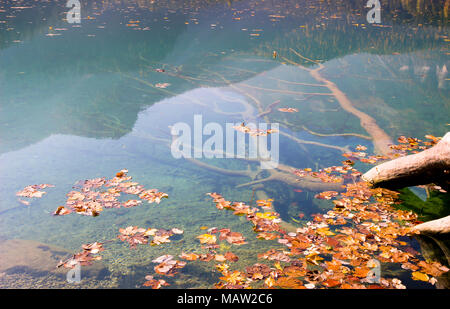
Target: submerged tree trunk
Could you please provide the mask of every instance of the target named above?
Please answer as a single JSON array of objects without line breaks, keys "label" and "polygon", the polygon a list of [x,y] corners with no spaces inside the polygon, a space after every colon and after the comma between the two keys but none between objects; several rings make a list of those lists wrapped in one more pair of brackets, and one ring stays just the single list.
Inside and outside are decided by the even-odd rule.
[{"label": "submerged tree trunk", "polygon": [[[450,131],[435,146],[419,153],[402,157],[396,159],[379,165],[373,168],[363,175],[362,179],[377,187],[393,188],[393,189],[411,186],[433,183],[438,185],[448,191],[450,186]],[[427,235],[450,234],[450,216],[423,223],[414,227],[412,231]]]}]

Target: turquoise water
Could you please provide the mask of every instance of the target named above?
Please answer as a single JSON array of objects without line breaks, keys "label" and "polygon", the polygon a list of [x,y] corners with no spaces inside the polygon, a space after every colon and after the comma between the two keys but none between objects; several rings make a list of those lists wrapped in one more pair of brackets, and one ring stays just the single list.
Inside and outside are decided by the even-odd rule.
[{"label": "turquoise water", "polygon": [[[81,24],[69,24],[65,19],[65,1],[10,1],[0,4],[0,197],[0,238],[33,240],[58,246],[74,253],[79,251],[81,244],[116,238],[119,229],[130,225],[169,229],[175,226],[184,230],[183,236],[173,242],[154,247],[143,246],[130,251],[124,243],[111,243],[101,256],[109,275],[95,282],[107,287],[136,287],[143,283],[145,275],[153,273],[152,259],[162,255],[198,250],[200,246],[195,236],[202,234],[201,226],[226,228],[243,233],[250,243],[232,251],[240,256],[240,265],[250,265],[257,260],[254,252],[264,252],[265,243],[255,240],[251,227],[232,214],[217,210],[205,192],[219,192],[228,200],[249,202],[254,200],[251,186],[236,187],[253,180],[249,177],[224,175],[172,156],[169,146],[171,126],[178,122],[193,124],[194,115],[203,115],[203,124],[215,122],[221,125],[254,121],[279,123],[282,130],[300,139],[349,149],[361,144],[374,151],[372,141],[356,136],[320,136],[310,133],[331,134],[351,133],[367,135],[358,118],[344,111],[335,97],[320,94],[328,92],[307,72],[292,64],[292,61],[313,69],[316,64],[297,56],[292,49],[309,59],[319,60],[326,67],[321,74],[336,84],[358,109],[372,116],[393,141],[400,135],[422,137],[426,134],[441,136],[448,131],[450,110],[448,75],[438,73],[449,66],[448,20],[443,9],[416,6],[408,1],[383,3],[382,24],[369,25],[365,17],[367,10],[359,1],[107,1],[86,1],[82,2]],[[74,215],[54,217],[50,214],[66,200],[66,196],[76,181],[100,177],[111,178],[125,167],[133,179],[148,188],[156,188],[170,195],[159,204],[143,205],[129,209],[107,209],[96,218]],[[320,168],[340,164],[342,157],[339,149],[295,142],[280,134],[280,162],[296,168]],[[315,192],[293,192],[294,188],[279,181],[263,182],[266,194],[275,200],[275,208],[286,222],[296,225],[290,218],[301,211],[308,215],[327,210],[312,198]],[[171,281],[171,287],[186,288],[209,287],[218,280],[219,274],[210,272],[213,266],[196,261],[190,264]],[[54,183],[43,198],[34,200],[29,207],[19,203],[15,193],[29,184]],[[234,159],[202,159],[201,161],[218,167],[235,170],[257,169],[260,164]],[[278,99],[279,103],[265,118],[256,117]],[[280,113],[278,107],[296,107],[299,113]],[[170,83],[167,88],[154,88],[156,83]],[[50,278],[63,285],[64,278]],[[81,286],[91,287],[88,279]],[[33,287],[48,286],[41,282]]]}]

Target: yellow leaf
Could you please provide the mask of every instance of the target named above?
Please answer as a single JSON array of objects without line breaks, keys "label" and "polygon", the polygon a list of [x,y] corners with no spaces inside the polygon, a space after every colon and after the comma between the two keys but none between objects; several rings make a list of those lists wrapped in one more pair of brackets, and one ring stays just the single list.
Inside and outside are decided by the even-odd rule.
[{"label": "yellow leaf", "polygon": [[428,275],[420,272],[418,272],[417,271],[412,273],[412,278],[413,280],[428,281],[429,279]]},{"label": "yellow leaf", "polygon": [[260,212],[256,213],[256,217],[258,218],[272,220],[277,218],[277,216],[274,216],[272,212],[258,213]]},{"label": "yellow leaf", "polygon": [[271,287],[275,284],[275,280],[271,277],[268,277],[264,282],[266,286],[270,288]]},{"label": "yellow leaf", "polygon": [[324,236],[331,236],[336,235],[332,232],[328,230],[330,229],[326,228],[318,228],[316,231],[319,235]]},{"label": "yellow leaf", "polygon": [[283,271],[283,269],[278,261],[274,263],[275,268],[276,268],[281,271]]},{"label": "yellow leaf", "polygon": [[200,243],[205,244],[215,244],[217,239],[215,235],[207,234],[203,234],[196,237],[200,240]]}]

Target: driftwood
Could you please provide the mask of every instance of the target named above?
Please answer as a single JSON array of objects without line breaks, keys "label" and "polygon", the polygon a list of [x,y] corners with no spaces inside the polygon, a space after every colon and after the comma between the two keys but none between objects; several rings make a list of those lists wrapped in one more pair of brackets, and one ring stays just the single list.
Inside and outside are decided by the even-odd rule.
[{"label": "driftwood", "polygon": [[[362,176],[362,179],[377,187],[396,188],[434,183],[448,191],[450,186],[450,131],[435,146],[419,153],[398,158],[388,162],[383,163],[371,169]],[[450,234],[450,215],[443,218],[426,222],[413,227],[413,231],[427,235]]]},{"label": "driftwood", "polygon": [[418,225],[413,228],[413,230],[425,235],[431,235],[446,234],[450,233],[450,216],[446,216],[446,217],[426,222]]},{"label": "driftwood", "polygon": [[362,179],[369,182],[371,185],[376,186],[396,189],[397,188],[434,183],[448,190],[450,175],[450,131],[435,146],[419,153],[402,157],[386,162],[374,167],[363,175]]}]

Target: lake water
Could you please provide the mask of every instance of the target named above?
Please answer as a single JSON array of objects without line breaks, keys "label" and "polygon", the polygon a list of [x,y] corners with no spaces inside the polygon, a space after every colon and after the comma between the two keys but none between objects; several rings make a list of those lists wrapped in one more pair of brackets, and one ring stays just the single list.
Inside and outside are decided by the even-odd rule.
[{"label": "lake water", "polygon": [[[225,131],[226,123],[280,123],[280,131],[307,143],[298,143],[286,135],[279,134],[279,162],[292,167],[317,169],[340,164],[342,152],[363,144],[371,154],[376,150],[357,117],[342,108],[337,99],[310,74],[310,70],[322,65],[321,76],[336,84],[357,109],[373,117],[380,128],[394,141],[401,135],[422,138],[427,134],[442,136],[449,130],[450,101],[447,69],[449,65],[448,8],[439,7],[441,0],[427,6],[420,1],[381,1],[381,23],[369,24],[364,1],[138,1],[81,1],[81,22],[72,24],[67,22],[65,1],[23,1],[2,1],[0,11],[0,238],[33,240],[77,253],[83,244],[116,238],[119,228],[134,226],[184,230],[184,234],[169,243],[154,247],[144,246],[131,250],[121,241],[112,242],[102,254],[106,275],[82,281],[77,287],[140,287],[156,265],[150,262],[158,256],[199,250],[200,244],[195,237],[203,233],[201,226],[226,228],[242,233],[250,243],[232,250],[240,257],[237,268],[257,262],[256,252],[268,251],[266,242],[256,240],[250,225],[244,223],[245,219],[216,209],[207,192],[218,192],[231,201],[254,202],[254,187],[240,185],[266,177],[270,171],[260,171],[257,178],[225,174],[173,156],[170,146],[172,128],[179,122],[188,124],[194,137],[194,118],[202,115],[202,128],[209,123],[217,123]],[[158,205],[145,203],[135,208],[105,209],[98,218],[73,214],[55,217],[50,214],[66,202],[66,195],[77,181],[101,177],[111,178],[122,169],[129,169],[128,175],[147,188],[156,188],[170,196]],[[295,226],[298,212],[309,216],[332,208],[313,199],[315,192],[296,192],[294,187],[281,181],[266,181],[258,188],[275,200],[274,205],[283,220]],[[211,263],[195,262],[188,265],[170,281],[170,288],[212,287],[220,275]],[[72,287],[63,276],[49,273],[31,274],[18,271],[4,274],[2,287]],[[209,159],[202,157],[198,161],[227,170],[257,170],[260,164],[235,158]],[[29,185],[42,183],[54,184],[41,199],[34,199],[29,206],[21,205],[15,193]],[[294,113],[279,112],[282,107],[299,109]],[[407,287],[429,287],[410,280]],[[360,165],[363,172],[372,166]]]}]

